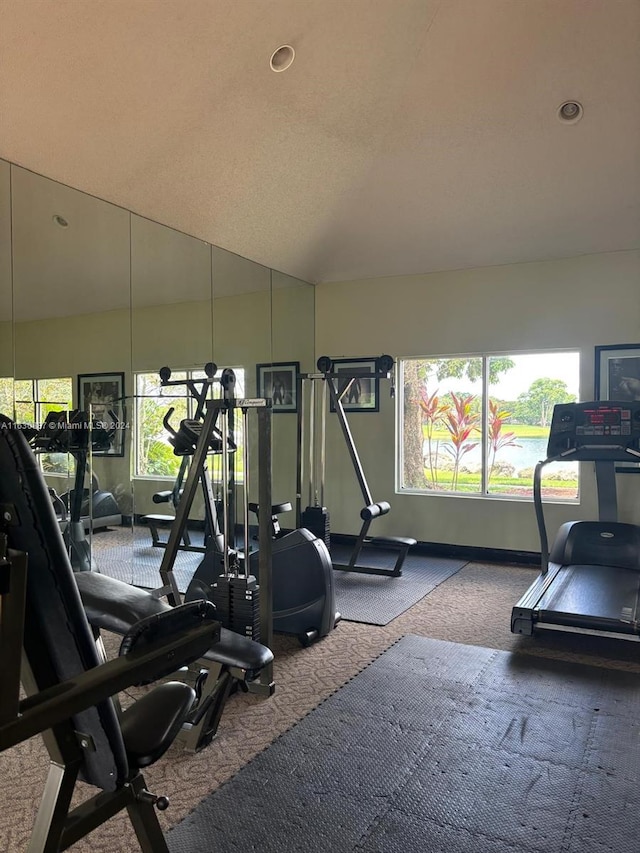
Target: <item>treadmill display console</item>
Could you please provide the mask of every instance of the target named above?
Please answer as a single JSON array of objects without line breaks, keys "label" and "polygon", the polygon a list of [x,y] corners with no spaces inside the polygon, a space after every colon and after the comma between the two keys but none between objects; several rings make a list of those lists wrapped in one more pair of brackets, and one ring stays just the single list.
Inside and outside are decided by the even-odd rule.
[{"label": "treadmill display console", "polygon": [[591,459],[596,461],[600,459],[640,461],[640,401],[595,401],[589,402],[555,405],[547,449],[547,458],[562,455],[573,456],[584,460]]}]

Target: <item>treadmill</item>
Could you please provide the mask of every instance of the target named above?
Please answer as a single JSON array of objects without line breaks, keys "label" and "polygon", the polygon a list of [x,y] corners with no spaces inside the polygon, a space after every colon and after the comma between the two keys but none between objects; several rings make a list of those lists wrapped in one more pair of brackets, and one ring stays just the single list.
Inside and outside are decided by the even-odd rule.
[{"label": "treadmill", "polygon": [[[542,629],[600,635],[635,641],[640,640],[640,526],[617,521],[616,463],[640,462],[640,401],[596,401],[555,405],[547,449],[547,458],[536,465],[534,476],[534,503],[541,544],[541,573],[512,610],[511,632],[529,636]],[[547,464],[560,460],[595,462],[599,521],[569,521],[561,526],[550,551],[548,542],[541,496],[542,470]]]}]

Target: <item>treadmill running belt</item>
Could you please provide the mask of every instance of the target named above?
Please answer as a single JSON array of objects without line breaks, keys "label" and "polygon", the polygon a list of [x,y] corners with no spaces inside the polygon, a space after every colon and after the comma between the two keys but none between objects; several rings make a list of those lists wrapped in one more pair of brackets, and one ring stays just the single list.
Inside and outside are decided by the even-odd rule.
[{"label": "treadmill running belt", "polygon": [[640,575],[639,571],[609,566],[585,565],[570,565],[561,567],[553,583],[539,600],[538,609],[541,613],[541,621],[572,625],[585,628],[610,625],[609,630],[623,632],[636,633],[640,588]]}]

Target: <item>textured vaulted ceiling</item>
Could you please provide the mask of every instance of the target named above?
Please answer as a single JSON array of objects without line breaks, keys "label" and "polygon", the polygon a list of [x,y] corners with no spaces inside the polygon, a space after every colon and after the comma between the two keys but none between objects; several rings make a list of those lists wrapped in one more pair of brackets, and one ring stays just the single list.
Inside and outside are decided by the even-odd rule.
[{"label": "textured vaulted ceiling", "polygon": [[[316,282],[496,264],[640,247],[640,0],[55,0],[0,0],[0,157],[297,277]],[[268,68],[271,51],[285,42],[296,47],[296,60],[288,71],[276,74]],[[574,125],[560,123],[556,109],[567,98],[584,104],[584,118]]]}]

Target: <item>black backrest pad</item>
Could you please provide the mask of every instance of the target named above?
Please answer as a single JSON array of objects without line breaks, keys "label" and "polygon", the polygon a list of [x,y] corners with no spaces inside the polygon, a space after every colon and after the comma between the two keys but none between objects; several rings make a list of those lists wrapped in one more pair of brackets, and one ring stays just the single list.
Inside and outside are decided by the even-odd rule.
[{"label": "black backrest pad", "polygon": [[[24,647],[39,690],[70,678],[100,663],[95,644],[79,595],[71,566],[54,512],[44,479],[26,439],[9,419],[0,414],[0,503],[14,506],[16,518],[13,525],[7,528],[10,547],[28,554],[27,581],[27,603]],[[112,700],[107,700],[75,717],[71,723],[76,731],[91,736],[96,747],[95,751],[85,751],[81,777],[89,783],[106,790],[113,790],[128,777],[128,766],[119,724]]]}]

